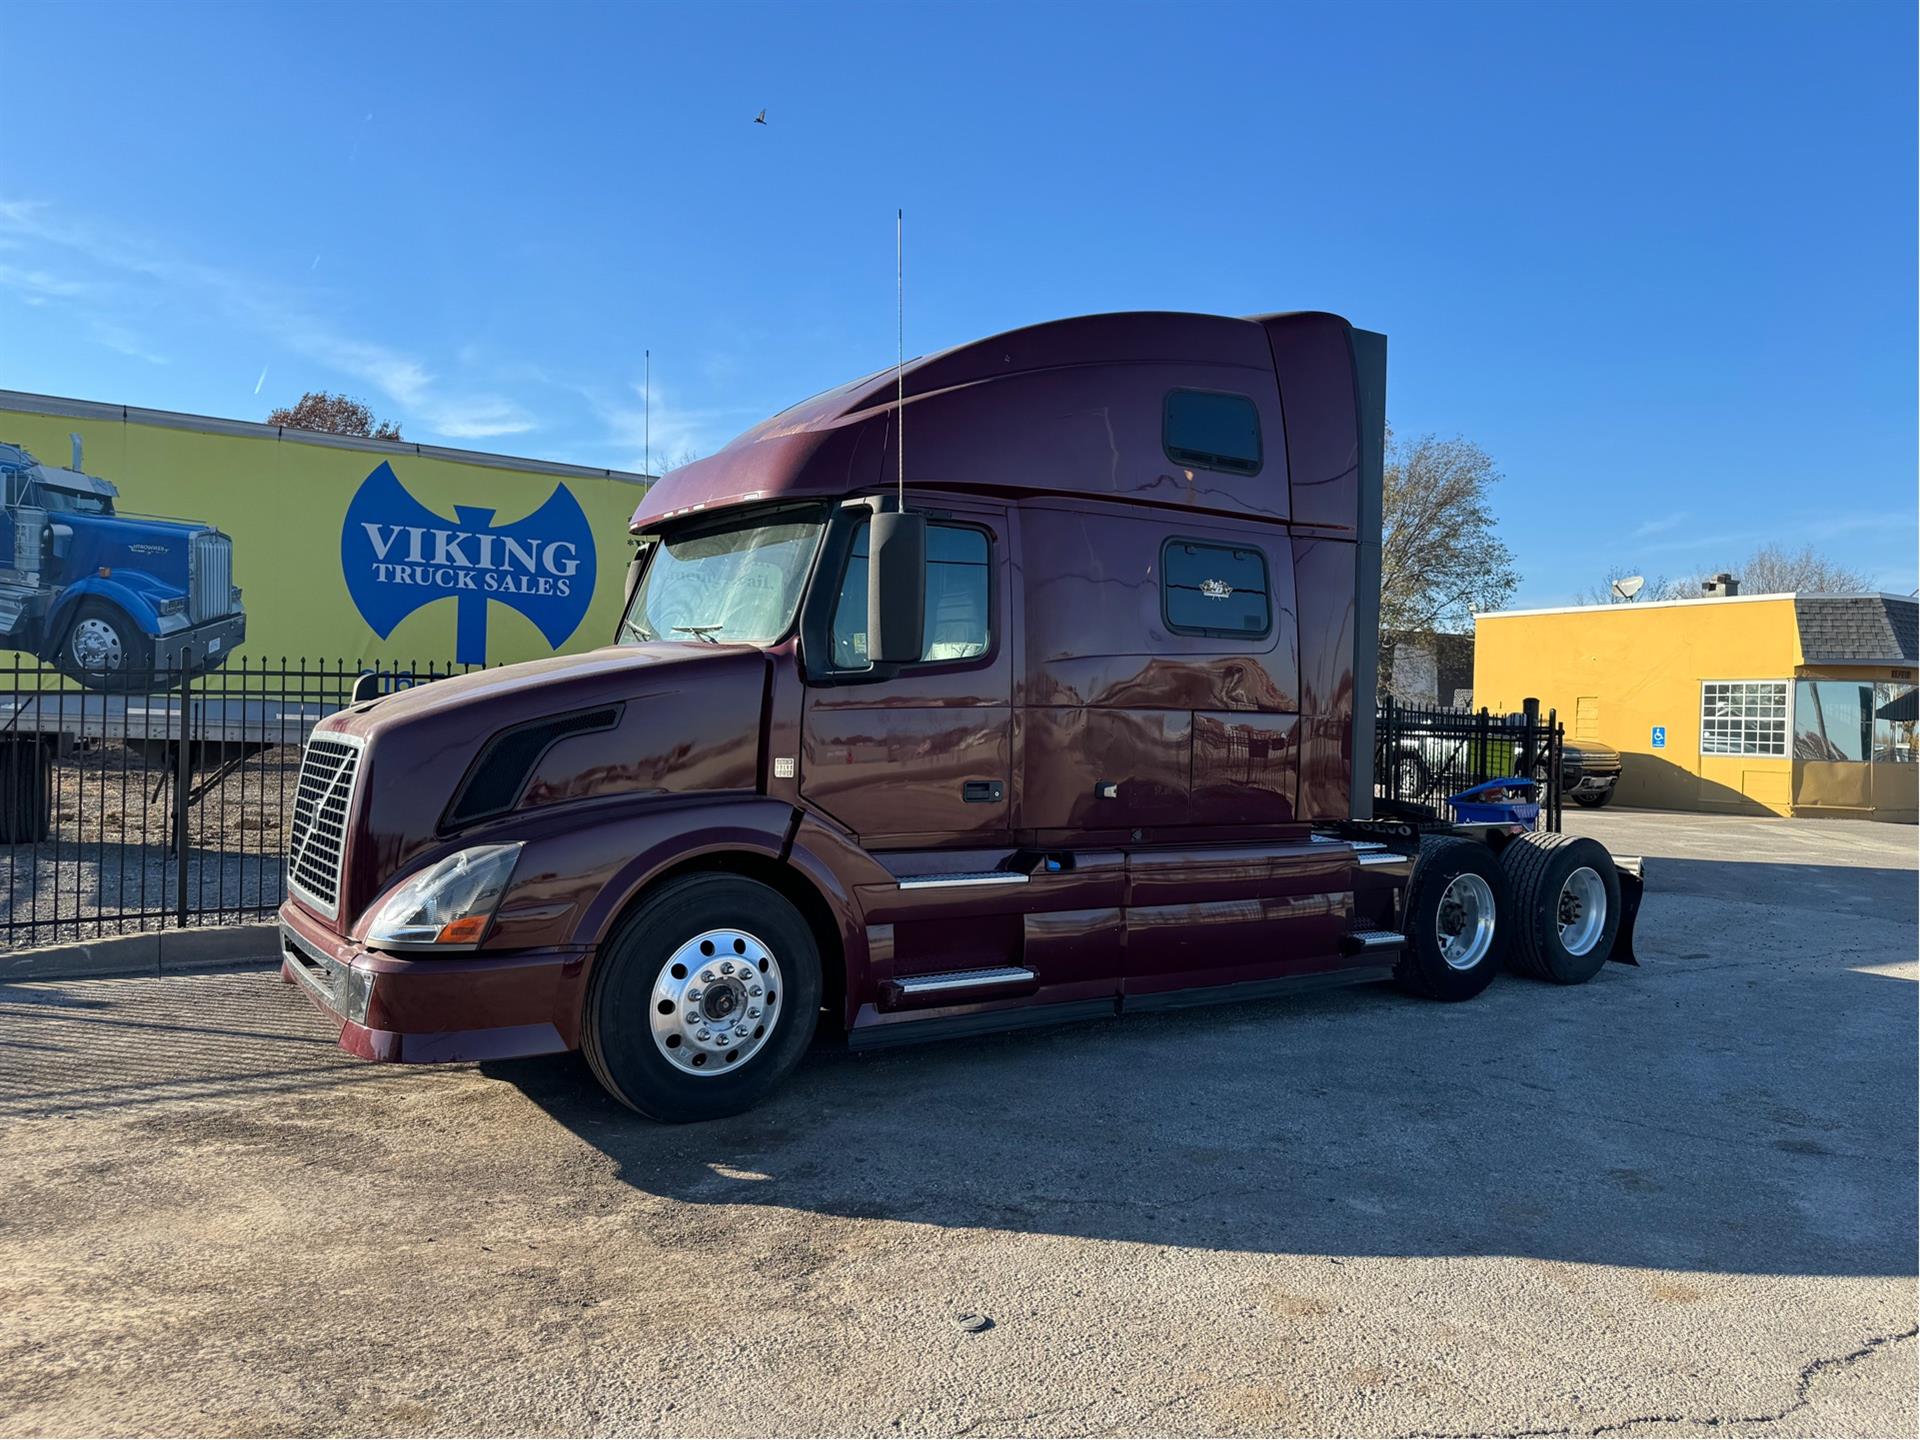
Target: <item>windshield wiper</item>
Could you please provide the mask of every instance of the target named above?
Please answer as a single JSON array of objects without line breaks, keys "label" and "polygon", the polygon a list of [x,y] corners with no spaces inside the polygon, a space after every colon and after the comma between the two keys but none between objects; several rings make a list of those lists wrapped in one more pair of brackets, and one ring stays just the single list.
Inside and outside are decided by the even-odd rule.
[{"label": "windshield wiper", "polygon": [[675,626],[671,627],[676,633],[688,633],[707,643],[718,644],[719,642],[713,638],[715,632],[725,628],[723,623],[713,623],[715,624]]}]

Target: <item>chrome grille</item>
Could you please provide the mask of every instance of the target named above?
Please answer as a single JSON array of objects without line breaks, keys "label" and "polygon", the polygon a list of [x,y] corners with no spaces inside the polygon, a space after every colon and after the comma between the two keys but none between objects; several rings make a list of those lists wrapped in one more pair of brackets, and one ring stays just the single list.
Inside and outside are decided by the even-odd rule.
[{"label": "chrome grille", "polygon": [[288,889],[330,918],[337,915],[347,824],[362,752],[361,742],[351,737],[314,734],[307,744],[296,789],[287,864]]},{"label": "chrome grille", "polygon": [[192,537],[190,559],[189,615],[192,622],[198,624],[227,615],[231,607],[232,570],[230,537],[216,531],[200,531]]}]

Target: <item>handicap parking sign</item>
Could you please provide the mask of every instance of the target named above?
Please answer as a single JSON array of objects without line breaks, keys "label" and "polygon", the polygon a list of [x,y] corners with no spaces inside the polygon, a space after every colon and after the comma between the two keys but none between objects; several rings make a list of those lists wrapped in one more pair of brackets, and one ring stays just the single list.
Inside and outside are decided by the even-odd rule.
[{"label": "handicap parking sign", "polygon": [[1667,730],[1665,726],[1653,726],[1651,732],[1651,743],[1653,749],[1662,749],[1666,747]]}]

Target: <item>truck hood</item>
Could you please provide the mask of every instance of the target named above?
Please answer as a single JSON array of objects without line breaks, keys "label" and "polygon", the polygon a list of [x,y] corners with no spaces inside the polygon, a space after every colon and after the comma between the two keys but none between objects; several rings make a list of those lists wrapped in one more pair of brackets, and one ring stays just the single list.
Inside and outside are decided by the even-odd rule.
[{"label": "truck hood", "polygon": [[434,681],[324,719],[314,733],[355,737],[363,744],[346,856],[344,914],[358,914],[401,869],[430,849],[453,847],[466,834],[484,830],[488,839],[513,839],[515,826],[544,822],[579,803],[687,792],[756,791],[760,783],[759,754],[768,660],[754,647],[661,642],[546,659]]},{"label": "truck hood", "polygon": [[98,546],[128,548],[137,545],[159,545],[184,559],[189,538],[214,527],[199,522],[121,514],[101,515],[71,512],[58,512],[48,517],[55,522],[70,526],[76,535],[90,537]]}]

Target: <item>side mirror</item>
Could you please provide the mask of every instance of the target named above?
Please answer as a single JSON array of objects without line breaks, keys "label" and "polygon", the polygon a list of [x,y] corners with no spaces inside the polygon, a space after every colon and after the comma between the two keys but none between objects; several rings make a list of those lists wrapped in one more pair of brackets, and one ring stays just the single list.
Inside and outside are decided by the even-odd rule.
[{"label": "side mirror", "polygon": [[874,665],[914,663],[921,658],[924,632],[926,516],[914,512],[886,511],[875,514],[870,522],[868,580],[868,658]]}]

